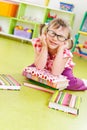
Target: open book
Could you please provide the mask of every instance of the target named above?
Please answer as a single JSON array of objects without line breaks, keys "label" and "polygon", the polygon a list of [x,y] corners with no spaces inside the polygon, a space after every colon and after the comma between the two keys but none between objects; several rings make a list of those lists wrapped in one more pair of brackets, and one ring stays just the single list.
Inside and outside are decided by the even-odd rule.
[{"label": "open book", "polygon": [[63,111],[74,115],[78,115],[79,114],[79,110],[81,99],[82,98],[76,95],[61,91],[56,90],[54,94],[52,96],[49,102],[49,106],[48,104],[49,108],[53,108],[54,109]]},{"label": "open book", "polygon": [[0,74],[0,89],[4,89],[15,90],[20,90],[20,88],[21,84],[17,81],[10,75],[4,74]]}]

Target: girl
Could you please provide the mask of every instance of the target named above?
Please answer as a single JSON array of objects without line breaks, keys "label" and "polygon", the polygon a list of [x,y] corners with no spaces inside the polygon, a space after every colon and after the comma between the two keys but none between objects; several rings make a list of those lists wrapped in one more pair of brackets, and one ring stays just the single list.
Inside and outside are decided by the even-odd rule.
[{"label": "girl", "polygon": [[53,75],[57,75],[59,76],[61,74],[65,76],[69,79],[69,86],[67,86],[67,89],[70,90],[87,90],[87,85],[85,85],[84,81],[78,78],[74,77],[73,72],[74,62],[73,64],[72,58],[73,56],[70,50],[72,47],[72,46],[71,31],[70,26],[63,20],[59,18],[57,18],[53,20],[47,25],[42,28],[41,35],[39,38],[32,39],[33,47],[34,45],[35,55],[35,60],[33,66],[35,66],[39,69],[46,69],[50,71]]}]

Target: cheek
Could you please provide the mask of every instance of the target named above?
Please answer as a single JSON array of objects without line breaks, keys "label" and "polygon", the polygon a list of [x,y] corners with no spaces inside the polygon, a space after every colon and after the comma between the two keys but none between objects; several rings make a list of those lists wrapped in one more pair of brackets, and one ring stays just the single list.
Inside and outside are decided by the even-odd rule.
[{"label": "cheek", "polygon": [[50,37],[48,36],[46,36],[46,42],[49,43],[50,39]]},{"label": "cheek", "polygon": [[58,41],[57,44],[59,46],[65,45],[64,44],[64,42],[62,42]]}]

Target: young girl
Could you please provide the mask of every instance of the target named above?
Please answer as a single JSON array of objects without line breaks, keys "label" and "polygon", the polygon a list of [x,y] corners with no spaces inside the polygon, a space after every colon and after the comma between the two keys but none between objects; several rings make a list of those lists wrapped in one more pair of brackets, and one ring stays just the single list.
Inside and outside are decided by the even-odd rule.
[{"label": "young girl", "polygon": [[35,60],[33,66],[35,66],[39,69],[46,69],[50,71],[53,75],[57,75],[59,76],[61,74],[65,76],[69,79],[69,85],[67,87],[68,90],[87,90],[87,85],[85,85],[84,81],[78,78],[74,77],[73,72],[74,62],[73,64],[72,58],[73,56],[70,50],[72,47],[71,30],[69,25],[63,20],[59,18],[55,18],[57,19],[52,20],[49,24],[42,28],[41,35],[39,38],[32,39],[33,47],[34,45],[35,55]]}]

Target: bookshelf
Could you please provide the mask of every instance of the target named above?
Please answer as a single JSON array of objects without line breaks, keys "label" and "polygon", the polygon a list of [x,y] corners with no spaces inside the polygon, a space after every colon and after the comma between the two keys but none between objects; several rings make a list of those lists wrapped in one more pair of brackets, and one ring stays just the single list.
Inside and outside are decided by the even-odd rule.
[{"label": "bookshelf", "polygon": [[[44,5],[39,5],[30,3],[25,1],[26,2],[21,1],[13,0],[8,1],[4,0],[5,1],[1,0],[0,3],[0,35],[4,35],[8,37],[8,36],[12,38],[12,37],[15,38],[19,39],[23,41],[23,40],[30,41],[30,39],[38,36],[39,35],[38,31],[39,33],[39,28],[41,23],[45,23],[47,21],[48,17],[48,13],[50,13],[52,16],[55,15],[58,17],[63,17],[63,18],[65,17],[69,22],[72,28],[73,26],[75,15],[73,12],[61,10],[59,9],[54,9]],[[26,33],[30,33],[31,34],[31,38],[30,36],[29,38],[22,35],[21,34],[22,31],[24,34],[26,29]],[[16,32],[19,29],[20,27],[20,32],[18,33],[14,33],[15,29],[17,29]],[[4,10],[5,6],[6,8],[4,12]],[[24,29],[24,33],[23,31]],[[11,13],[12,12],[14,13]]]}]

